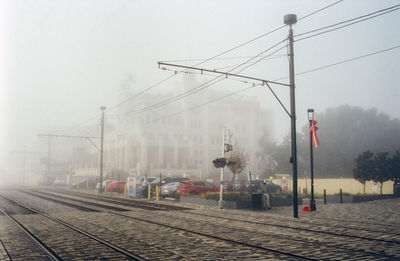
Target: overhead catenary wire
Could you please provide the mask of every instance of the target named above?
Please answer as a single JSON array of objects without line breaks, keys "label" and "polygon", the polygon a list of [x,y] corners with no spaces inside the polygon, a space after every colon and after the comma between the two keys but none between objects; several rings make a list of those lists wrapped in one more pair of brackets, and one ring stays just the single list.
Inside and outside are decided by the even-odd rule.
[{"label": "overhead catenary wire", "polygon": [[[206,88],[210,87],[213,81],[218,81],[224,79],[224,75],[219,75],[205,82],[191,89],[173,97],[157,103],[151,105],[138,110],[132,111],[125,114],[144,112],[155,108],[157,108],[163,106],[172,102],[174,102],[205,89]],[[236,68],[237,69],[253,60],[279,45],[283,42],[287,40],[285,39],[284,39],[275,44],[269,48],[261,52],[252,58],[242,63],[230,70],[225,73],[233,72]]]},{"label": "overhead catenary wire", "polygon": [[[197,66],[204,63],[217,58],[233,51],[241,47],[271,34],[281,29],[285,28],[285,25],[276,28],[260,35],[250,40],[244,42],[218,54],[206,59],[201,62],[192,66]],[[136,98],[155,87],[170,79],[177,74],[174,74],[161,80],[142,91],[138,93],[115,105],[109,107],[106,111],[110,111]],[[310,13],[298,19],[299,20],[305,19],[337,4],[344,0],[340,0],[335,2],[317,10]],[[80,126],[94,119],[102,117],[100,113],[93,117],[83,121],[63,131],[63,132]]]},{"label": "overhead catenary wire", "polygon": [[99,128],[101,124],[100,121],[97,121],[95,122],[90,126],[84,130],[79,134],[82,136],[86,136],[90,133],[94,131],[95,129]]},{"label": "overhead catenary wire", "polygon": [[[277,55],[269,57],[264,58],[262,58],[262,60],[266,60],[268,59],[266,58],[270,58],[268,60],[272,59],[276,59],[279,58],[284,57],[287,55],[285,54],[280,54],[282,55]],[[220,70],[234,67],[239,65],[240,64],[235,64],[233,65],[229,65],[222,67],[214,68],[214,70]]]},{"label": "overhead catenary wire", "polygon": [[337,4],[338,4],[344,0],[340,0],[338,1],[337,1],[324,7],[317,10],[309,14],[302,17],[297,20],[298,21],[305,19],[315,14],[320,12],[333,6]]},{"label": "overhead catenary wire", "polygon": [[[205,59],[198,63],[193,65],[193,66],[197,66],[217,58],[233,51],[243,46],[253,42],[264,37],[282,29],[287,25],[283,25],[276,28],[260,35],[250,40],[244,42],[218,54],[206,59]],[[177,74],[174,74],[154,84],[148,88],[119,103],[113,106],[112,106],[108,109],[105,111],[109,111],[137,97],[164,82],[176,75]],[[335,2],[317,10],[310,13],[298,19],[299,20],[305,19],[324,10],[337,4],[343,1],[344,0],[340,0]]]},{"label": "overhead catenary wire", "polygon": [[[248,59],[254,57],[254,55],[250,55],[252,56],[241,56],[223,57],[218,57],[212,60],[233,60],[244,59]],[[167,63],[176,62],[188,62],[199,61],[203,61],[206,59],[202,58],[204,59],[191,59],[173,60],[167,60],[162,62],[169,62]]]},{"label": "overhead catenary wire", "polygon": [[[207,105],[218,101],[229,97],[240,93],[256,87],[256,86],[260,86],[263,84],[255,84],[251,83],[250,82],[251,86],[245,88],[228,94],[214,99],[201,104],[196,105],[186,109],[180,111],[165,115],[156,119],[150,121],[150,123],[154,123],[154,122],[169,118],[183,113],[188,111],[196,109]],[[128,129],[138,125],[140,123],[134,123],[134,124],[126,126],[125,129]]]},{"label": "overhead catenary wire", "polygon": [[[400,48],[400,45],[398,45],[385,49],[373,52],[359,56],[344,60],[330,64],[319,67],[305,71],[298,73],[294,74],[297,76],[320,70],[335,66],[360,59],[375,55],[389,51],[399,48]],[[287,76],[276,79],[274,80],[276,81],[282,80],[288,78],[288,76]]]},{"label": "overhead catenary wire", "polygon": [[[335,28],[310,35],[299,39],[295,39],[296,42],[311,38],[317,36],[334,31],[350,26],[355,24],[375,18],[392,12],[396,11],[400,9],[400,4],[384,9],[365,15],[361,16],[341,22],[327,26],[326,26],[306,32],[299,34],[294,36],[295,38],[301,36],[311,33],[320,31],[329,28],[334,27],[336,27]],[[344,23],[348,23],[347,24],[340,26],[337,25],[344,24]],[[367,17],[362,19],[361,20],[362,17]]]},{"label": "overhead catenary wire", "polygon": [[[316,68],[296,74],[296,76],[313,72],[326,68],[331,67],[352,61],[364,58],[369,56],[376,55],[382,53],[399,48],[400,48],[400,45],[397,45],[397,46],[370,53],[360,56],[344,60],[343,61],[331,64]],[[196,105],[187,109],[167,115],[167,116],[160,118],[156,120],[160,120],[174,116],[184,112],[198,108],[212,103],[223,99],[251,89],[262,84],[253,84],[252,86],[236,91],[212,100],[202,104]],[[280,104],[284,109],[289,116],[290,114],[286,109],[281,101],[278,98],[278,101]],[[282,77],[280,78],[274,79],[274,81],[278,81],[289,77]],[[274,91],[272,89],[268,84],[267,86],[274,95],[275,95]]]}]

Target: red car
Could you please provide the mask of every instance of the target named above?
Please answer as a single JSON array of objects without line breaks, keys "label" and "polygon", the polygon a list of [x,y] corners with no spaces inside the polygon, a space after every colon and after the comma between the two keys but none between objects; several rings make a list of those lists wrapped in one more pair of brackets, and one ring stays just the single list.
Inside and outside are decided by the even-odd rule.
[{"label": "red car", "polygon": [[117,192],[124,193],[126,182],[127,181],[114,181],[107,184],[106,183],[106,188],[107,192]]},{"label": "red car", "polygon": [[204,181],[200,181],[191,180],[187,181],[182,181],[180,185],[177,187],[176,194],[180,195],[185,194],[189,194],[196,195],[208,192],[215,192],[219,191],[219,187],[211,183]]}]

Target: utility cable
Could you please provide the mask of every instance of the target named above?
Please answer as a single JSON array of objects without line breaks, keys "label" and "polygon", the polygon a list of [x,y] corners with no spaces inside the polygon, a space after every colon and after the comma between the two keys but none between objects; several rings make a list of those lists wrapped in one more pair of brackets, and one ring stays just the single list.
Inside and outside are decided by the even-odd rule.
[{"label": "utility cable", "polygon": [[[356,57],[348,59],[334,63],[319,67],[305,71],[298,73],[294,74],[297,76],[320,70],[338,65],[346,63],[352,61],[360,59],[371,56],[382,53],[399,48],[400,48],[400,44],[396,46],[392,47],[378,51],[370,53]],[[282,77],[275,80],[273,81],[277,81],[289,78],[288,76],[284,76],[286,77]]]},{"label": "utility cable", "polygon": [[[154,122],[162,120],[168,118],[178,115],[187,111],[193,110],[204,106],[215,102],[223,99],[237,94],[248,90],[257,86],[263,85],[261,84],[252,84],[252,85],[246,88],[228,94],[214,99],[204,103],[196,105],[186,109],[163,116],[159,118],[153,120],[152,119],[150,123],[154,123]],[[134,127],[139,124],[137,123],[134,124],[126,127],[126,128],[130,128]]]},{"label": "utility cable", "polygon": [[[223,99],[234,95],[248,90],[256,86],[261,85],[259,84],[257,85],[253,84],[252,86],[242,89],[212,100],[202,104],[196,105],[187,109],[177,112],[168,115],[152,121],[156,121],[171,117],[180,114],[189,110],[192,110],[212,103]],[[398,45],[393,47],[378,51],[360,56],[342,61],[317,68],[296,74],[296,76],[312,72],[326,68],[342,64],[348,62],[363,58],[374,55],[389,51],[395,49],[400,48],[400,45]],[[275,93],[269,85],[267,85],[267,86],[272,93],[277,99],[281,106],[285,109],[286,113],[290,116],[290,114],[284,106],[281,100],[278,99]],[[276,79],[273,81],[277,81],[288,78],[289,77],[283,77],[281,78]]]},{"label": "utility cable", "polygon": [[[237,49],[243,46],[253,42],[277,31],[284,28],[287,25],[283,25],[265,33],[245,42],[227,50],[211,57],[201,62],[194,65],[195,66],[197,66],[204,63],[217,58],[218,57],[224,55]],[[174,74],[156,83],[142,91],[115,105],[108,107],[110,108],[106,110],[106,112],[112,110],[121,105],[126,103],[126,102],[130,101],[144,93],[164,82],[176,75],[177,74]],[[333,3],[315,11],[298,19],[298,21],[305,19],[326,9],[339,3],[343,1],[344,0],[340,0]],[[77,124],[72,127],[65,130],[64,131],[68,130],[73,129],[86,123],[94,119],[102,117],[100,116],[102,115],[97,115],[97,116],[90,118],[89,119]]]},{"label": "utility cable", "polygon": [[[156,108],[163,106],[172,102],[174,102],[181,99],[198,92],[202,90],[211,86],[211,84],[214,84],[219,81],[224,79],[224,75],[219,75],[205,82],[191,89],[173,97],[163,101],[151,105],[144,108],[126,113],[126,114],[143,112]],[[260,56],[279,45],[283,42],[287,40],[285,39],[280,41],[271,47],[265,50],[248,60],[240,64],[227,72],[228,73],[246,64]],[[216,81],[215,83],[211,82]]]},{"label": "utility cable", "polygon": [[[323,27],[296,35],[293,37],[298,37],[304,35],[322,30],[340,25],[340,24],[349,23],[332,29],[321,32],[305,37],[299,39],[295,39],[296,42],[310,38],[323,34],[337,30],[368,20],[376,17],[396,11],[400,9],[400,4],[384,9],[365,15],[334,24],[327,26]],[[362,17],[367,17],[362,19],[361,20]]]},{"label": "utility cable", "polygon": [[307,15],[302,17],[297,20],[298,21],[305,19],[313,15],[331,7],[343,1],[344,0],[340,0],[338,1],[333,3],[329,5],[315,11]]},{"label": "utility cable", "polygon": [[[284,25],[279,27],[260,35],[252,39],[242,43],[234,47],[220,53],[204,60],[198,63],[193,65],[193,67],[196,66],[200,65],[209,61],[217,58],[241,47],[257,40],[284,28],[287,25]],[[108,109],[105,111],[109,111],[133,99],[164,82],[168,80],[174,76],[175,74],[172,75],[154,84],[148,88],[121,102],[116,105],[112,106]],[[299,20],[305,19],[324,10],[337,4],[343,1],[344,0],[340,0],[333,3],[315,11],[309,14],[298,19]]]}]

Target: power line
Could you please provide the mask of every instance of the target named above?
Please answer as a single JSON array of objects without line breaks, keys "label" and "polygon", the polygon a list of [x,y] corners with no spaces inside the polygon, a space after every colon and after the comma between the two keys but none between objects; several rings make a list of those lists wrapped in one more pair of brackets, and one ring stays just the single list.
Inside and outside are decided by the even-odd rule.
[{"label": "power line", "polygon": [[[316,71],[331,67],[342,64],[352,61],[360,59],[371,56],[385,52],[395,49],[400,48],[400,44],[396,46],[392,47],[378,51],[370,53],[356,57],[348,59],[338,62],[327,65],[312,69],[302,72],[296,74],[296,76],[305,74]],[[283,77],[276,79],[274,80],[277,81],[284,79],[286,79],[289,77],[285,76],[287,77]]]},{"label": "power line", "polygon": [[[260,84],[256,85],[254,84],[251,86],[231,93],[212,100],[189,108],[178,112],[172,113],[167,115],[151,121],[152,122],[158,121],[167,118],[180,114],[184,112],[198,108],[212,103],[223,99],[237,94],[243,92],[260,85],[262,84]],[[296,74],[296,76],[312,72],[326,68],[352,61],[370,56],[378,54],[392,50],[398,48],[400,48],[400,45],[398,45],[393,47],[378,51],[360,56],[342,61],[313,69]],[[273,81],[277,81],[288,78],[289,77],[281,77],[283,78],[276,79]],[[271,87],[267,86],[274,95],[275,95]],[[284,107],[283,103],[279,100],[277,101]],[[289,112],[284,108],[287,114],[289,114]],[[134,126],[138,125],[137,124],[137,123],[133,125]],[[128,128],[132,127],[133,126],[128,126]]]},{"label": "power line", "polygon": [[297,21],[300,21],[301,20],[309,17],[326,9],[328,9],[328,8],[333,6],[343,1],[344,0],[340,0],[338,1],[333,3],[329,5],[315,11],[309,14],[298,19]]},{"label": "power line", "polygon": [[153,88],[157,86],[166,81],[175,76],[175,74],[172,74],[172,75],[158,82],[143,90],[136,94],[121,102],[113,106],[112,106],[108,109],[105,111],[110,111],[119,106],[126,103],[127,102],[134,99],[135,98],[139,96]]},{"label": "power line", "polygon": [[90,118],[74,125],[71,127],[69,127],[65,129],[57,131],[53,131],[56,132],[63,132],[70,131],[74,129],[78,128],[86,123],[87,123],[100,118],[101,116],[102,115],[97,115],[95,116]]},{"label": "power line", "polygon": [[[163,116],[159,118],[152,120],[151,123],[178,115],[187,111],[193,110],[215,102],[223,99],[237,94],[248,90],[257,86],[263,85],[261,84],[252,84],[252,85],[246,88],[231,93],[209,101],[204,103],[193,106],[187,109],[186,109]],[[137,123],[134,124],[126,127],[127,128],[131,128],[139,124]]]},{"label": "power line", "polygon": [[96,122],[84,130],[79,134],[82,136],[86,136],[93,131],[99,127],[100,127],[100,122],[97,122],[96,120]]},{"label": "power line", "polygon": [[[224,79],[222,75],[214,77],[210,80],[208,80],[204,83],[180,94],[166,100],[151,105],[144,108],[126,113],[126,114],[143,112],[169,104],[169,103],[177,101],[202,90],[211,86],[211,85],[216,83]],[[253,60],[258,57],[262,55],[270,50],[274,48],[283,42],[287,40],[285,39],[284,39],[271,47],[263,51],[257,55],[250,59],[242,63],[230,70],[225,73],[229,73]],[[212,84],[213,81],[217,81],[213,83]]]},{"label": "power line", "polygon": [[[340,25],[340,24],[346,24],[341,26],[332,29],[321,32],[305,37],[298,39],[296,39],[297,42],[303,40],[317,36],[323,34],[337,30],[368,20],[379,16],[393,12],[400,9],[400,4],[384,9],[368,14],[354,18],[334,24],[306,32],[296,35],[294,36],[297,37],[304,35],[322,30]],[[367,17],[363,19],[360,19],[364,17]],[[353,21],[355,22],[350,22]]]},{"label": "power line", "polygon": [[[268,60],[280,58],[285,56],[288,54],[280,54],[282,55],[277,55],[265,58],[265,57],[261,60],[267,60],[267,58],[269,58]],[[215,70],[220,70],[229,68],[234,67],[240,65],[238,64],[233,64],[235,65],[230,65],[222,67],[215,68]]]},{"label": "power line", "polygon": [[[258,36],[254,38],[236,46],[218,54],[211,57],[201,62],[194,65],[192,66],[197,66],[204,63],[217,58],[218,57],[226,54],[241,47],[257,40],[275,32],[285,27],[285,25],[276,28],[272,30]],[[154,84],[142,91],[117,104],[109,107],[108,111],[112,110],[121,105],[136,98],[144,93],[166,81],[176,75],[177,74],[174,74]],[[343,1],[344,0],[339,0],[315,11],[298,19],[299,20],[305,19],[326,9],[339,3]],[[96,115],[98,116],[93,117],[78,124],[66,130],[69,130],[81,125],[94,119],[100,118],[101,115]]]},{"label": "power line", "polygon": [[[396,46],[378,51],[349,59],[339,62],[327,65],[313,69],[296,74],[296,76],[316,71],[330,67],[342,64],[348,62],[360,59],[385,52],[395,49],[400,48],[400,45]],[[242,92],[246,91],[257,85],[254,85],[243,89],[215,99],[205,103],[194,106],[186,110],[171,114],[166,116],[165,118],[173,116],[177,114],[185,112],[185,111],[190,110],[207,105],[208,104],[212,103],[239,93]],[[273,81],[277,81],[288,78],[289,77],[281,77],[283,78],[276,79]],[[268,86],[267,86],[273,94],[274,94],[273,89]],[[281,104],[282,107],[284,105],[283,104],[278,100]],[[288,113],[287,110],[286,113]],[[161,117],[160,120],[162,119]]]},{"label": "power line", "polygon": [[[268,35],[273,33],[285,27],[285,25],[279,27],[260,35],[252,39],[242,43],[234,47],[220,53],[204,60],[203,60],[199,63],[193,65],[193,66],[197,66],[207,62],[211,60],[213,60],[221,56],[239,48],[243,46],[253,42]],[[154,84],[145,90],[138,93],[122,102],[121,102],[116,105],[110,107],[110,108],[106,110],[109,111],[135,98],[139,96],[145,92],[153,88],[175,76],[175,74],[174,74]],[[333,3],[315,11],[309,14],[298,19],[299,20],[305,19],[326,9],[339,3],[343,1],[344,0],[340,0]]]},{"label": "power line", "polygon": [[[213,59],[214,60],[226,60],[243,59],[248,59],[254,57],[254,55],[252,56],[239,56],[225,57],[221,57]],[[189,59],[175,60],[161,61],[164,62],[168,63],[177,62],[184,62],[199,61],[203,61],[206,59],[202,58],[204,59]]]}]

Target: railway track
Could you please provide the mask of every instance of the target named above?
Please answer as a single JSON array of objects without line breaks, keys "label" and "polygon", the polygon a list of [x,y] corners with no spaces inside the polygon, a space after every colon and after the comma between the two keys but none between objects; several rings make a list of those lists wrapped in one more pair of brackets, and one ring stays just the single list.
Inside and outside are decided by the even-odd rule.
[{"label": "railway track", "polygon": [[[0,209],[0,212],[10,220],[35,244],[46,256],[49,260],[57,261],[62,260],[50,247],[43,242],[31,232],[31,231],[2,209]],[[11,259],[10,255],[11,254],[7,253],[10,258]],[[3,246],[5,248],[4,243]]]},{"label": "railway track", "polygon": [[[64,226],[74,231],[99,243],[105,247],[107,247],[121,254],[126,257],[130,260],[144,261],[147,260],[131,252],[119,247],[100,238],[71,224],[59,219],[46,214],[40,212],[34,209],[28,207],[5,196],[0,194],[0,197],[18,206],[28,210],[33,213],[39,215],[59,224]],[[51,260],[62,260],[49,246],[45,244],[36,236],[14,218],[4,212],[5,215],[9,218],[29,235],[42,250],[46,252],[47,255],[51,256]]]},{"label": "railway track", "polygon": [[[223,237],[213,234],[196,231],[192,229],[188,229],[150,220],[131,216],[118,213],[111,212],[112,214],[122,216],[126,218],[133,219],[140,221],[173,229],[201,236],[209,237],[214,239],[241,245],[258,249],[286,255],[293,257],[298,258],[309,260],[318,260],[315,259],[287,252],[276,249],[260,246],[246,242],[241,241],[230,238]],[[374,254],[376,253],[360,250],[356,250],[347,248],[343,248],[349,251],[357,252],[360,254],[364,254],[381,258],[392,258],[393,256],[381,254]],[[197,213],[189,212],[185,212],[196,215],[201,215],[205,217],[219,218],[232,221],[246,222],[249,223],[249,222],[244,220],[229,218],[218,217],[210,215],[204,215]],[[277,234],[273,234],[274,238],[279,238],[283,240],[290,240],[300,243],[304,240],[290,238]],[[265,225],[264,223],[258,222],[250,222],[250,223],[260,225]],[[286,226],[282,225],[278,227],[284,228],[299,229]],[[195,222],[199,223],[200,222],[208,223],[210,222],[198,220]],[[257,232],[251,232],[257,234],[261,234]],[[177,219],[179,217],[171,217]],[[184,218],[180,217],[181,221]],[[87,195],[82,195],[85,197]],[[263,236],[268,236],[264,234]]]},{"label": "railway track", "polygon": [[[256,249],[260,251],[264,251],[269,254],[272,253],[277,254],[283,256],[287,258],[291,258],[297,260],[319,260],[317,259],[304,256],[298,255],[294,253],[287,252],[271,248],[268,248],[254,244],[251,244],[243,241],[231,239],[224,237],[201,232],[170,225],[164,223],[152,221],[148,219],[142,218],[134,217],[110,210],[107,211],[107,212],[114,215],[147,223],[183,232],[198,236],[204,237],[218,241],[226,242],[235,245],[252,249]],[[36,192],[45,194],[48,192]],[[47,193],[52,195],[54,193]],[[70,199],[67,196],[66,199]]]},{"label": "railway track", "polygon": [[[307,260],[321,260],[317,257],[302,253],[298,253],[291,251],[283,251],[282,248],[275,247],[271,247],[253,242],[244,240],[240,238],[234,238],[216,233],[205,232],[195,228],[183,227],[187,220],[187,224],[195,219],[197,226],[206,226],[213,222],[208,218],[211,218],[228,221],[225,229],[233,229],[233,227],[229,227],[229,222],[242,222],[244,227],[248,224],[260,226],[268,226],[276,228],[297,231],[305,233],[325,235],[333,237],[344,238],[358,240],[366,240],[376,244],[387,244],[398,246],[400,242],[396,240],[392,240],[354,235],[344,234],[326,231],[322,231],[291,225],[273,224],[262,222],[251,221],[240,218],[225,217],[220,215],[213,215],[201,213],[197,213],[192,211],[185,211],[184,214],[191,217],[181,217],[178,212],[173,212],[163,211],[162,215],[163,219],[167,217],[173,221],[178,221],[172,225],[166,220],[160,220],[140,217],[113,211],[107,209],[107,213],[119,216],[124,218],[131,219],[166,228],[216,240],[254,249],[268,253],[273,253],[296,259]],[[372,257],[377,260],[394,260],[399,259],[399,255],[382,252],[374,252],[367,249],[356,249],[348,247],[344,244],[340,244],[340,251],[346,251],[350,253],[354,253],[359,256]],[[296,238],[287,235],[275,233],[269,234],[265,232],[252,231],[250,230],[245,233],[251,233],[255,236],[262,237],[266,237],[271,236],[282,241],[293,242],[293,244],[303,244],[309,238]],[[311,242],[310,246],[315,247],[325,247],[326,249],[339,247],[331,244],[331,243],[317,242],[317,244]],[[82,193],[68,193],[76,197],[80,196],[98,200],[103,200],[100,198],[95,195],[81,195]],[[109,203],[118,204],[124,204],[131,203],[120,199],[116,200],[110,199]],[[56,194],[45,192],[37,192],[35,194],[42,193],[52,197]],[[193,218],[193,216],[204,217],[204,220]],[[157,210],[165,210],[165,206],[163,208]],[[350,229],[357,230],[355,228]]]},{"label": "railway track", "polygon": [[[190,212],[191,214],[196,215],[211,217],[216,217],[227,220],[234,221],[244,222],[249,223],[260,225],[278,227],[304,231],[316,233],[320,233],[329,235],[347,237],[357,239],[361,239],[373,241],[379,241],[383,242],[400,244],[400,241],[396,240],[391,240],[375,238],[339,233],[332,232],[300,227],[283,225],[264,222],[259,222],[249,221],[245,219],[233,218],[226,217],[219,215],[217,216],[213,215],[209,215],[202,213]],[[161,205],[162,207],[159,209],[156,207],[155,208],[149,207],[153,210],[166,210],[169,206],[173,209],[184,210],[191,210],[193,209],[176,206],[172,206],[154,203],[153,202],[136,202],[130,199],[108,199],[107,197],[94,195],[89,195],[86,193],[80,193],[74,192],[62,191],[61,193],[69,195],[73,195],[82,197],[87,198],[104,200],[111,203],[134,207],[138,204],[145,206],[147,204],[147,206],[153,206],[153,205],[157,206]],[[376,233],[378,231],[371,229],[360,228],[343,225],[342,224],[341,228],[363,231],[367,231]],[[331,225],[324,223],[323,226],[331,227],[333,228],[337,226]],[[399,235],[394,233],[388,233],[385,231],[381,231],[387,233],[387,235]],[[336,219],[330,219],[337,221],[343,221]],[[302,222],[309,222],[306,220],[302,220]],[[311,223],[309,224],[315,226],[315,223]],[[40,193],[46,193],[45,191]],[[53,193],[48,195],[54,195]]]},{"label": "railway track", "polygon": [[[112,197],[101,195],[96,195],[85,193],[68,191],[64,190],[51,190],[52,192],[64,194],[74,196],[76,196],[98,200],[103,200],[101,201],[117,204],[131,207],[140,208],[151,210],[164,210],[168,211],[175,210],[193,210],[190,208],[184,207],[165,204],[155,203],[157,202],[151,202],[141,201],[133,199],[119,198]],[[45,193],[47,192],[39,191],[38,192]]]},{"label": "railway track", "polygon": [[[244,219],[232,218],[224,217],[198,213],[192,213],[190,214],[201,216],[216,218],[232,221],[235,221],[247,223],[260,225],[267,226],[282,228],[295,230],[329,235],[344,237],[356,239],[361,239],[371,241],[383,242],[388,243],[399,244],[400,246],[400,241],[396,240],[389,240],[385,239],[368,237],[355,235],[339,233],[319,230],[315,229],[307,228],[292,226],[262,222],[249,221]],[[342,226],[342,228],[355,230],[364,231],[375,232],[369,229],[365,230],[351,227]],[[329,227],[333,227],[335,226],[323,225]],[[397,234],[387,234],[390,235],[399,235]],[[318,225],[317,223],[313,225]]]}]

